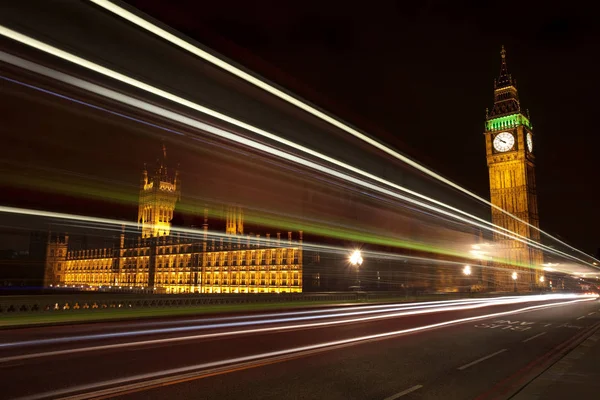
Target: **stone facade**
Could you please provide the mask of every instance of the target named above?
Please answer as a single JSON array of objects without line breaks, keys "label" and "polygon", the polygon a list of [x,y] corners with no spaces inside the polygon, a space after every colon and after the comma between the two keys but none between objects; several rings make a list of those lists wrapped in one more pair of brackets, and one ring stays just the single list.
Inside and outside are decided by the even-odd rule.
[{"label": "stone facade", "polygon": [[[487,163],[489,170],[491,202],[496,207],[492,207],[492,220],[494,224],[526,239],[540,242],[539,222],[535,176],[534,137],[533,128],[528,117],[522,113],[515,81],[507,70],[505,49],[501,53],[502,58],[500,75],[494,86],[494,105],[491,112],[487,114],[485,135]],[[526,243],[499,233],[494,233],[494,241],[500,249],[500,258],[493,263],[496,268],[494,281],[501,290],[531,290],[538,285],[544,256],[540,250]],[[517,280],[512,279],[513,272],[517,272]]]}]

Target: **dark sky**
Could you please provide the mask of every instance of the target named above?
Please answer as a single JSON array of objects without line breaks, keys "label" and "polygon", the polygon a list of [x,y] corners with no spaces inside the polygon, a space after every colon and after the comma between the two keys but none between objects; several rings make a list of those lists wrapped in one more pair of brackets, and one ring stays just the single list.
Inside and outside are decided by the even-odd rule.
[{"label": "dark sky", "polygon": [[597,152],[600,140],[594,129],[599,84],[595,59],[599,34],[591,13],[573,2],[539,5],[504,2],[390,2],[261,2],[259,8],[252,2],[216,2],[141,0],[127,0],[135,7],[382,139],[478,194],[489,196],[483,132],[485,109],[492,106],[493,80],[499,73],[501,44],[506,45],[509,70],[517,81],[522,108],[529,109],[536,136],[537,172],[541,228],[588,252],[595,253],[600,243],[596,228],[600,223],[600,212],[597,206]]}]

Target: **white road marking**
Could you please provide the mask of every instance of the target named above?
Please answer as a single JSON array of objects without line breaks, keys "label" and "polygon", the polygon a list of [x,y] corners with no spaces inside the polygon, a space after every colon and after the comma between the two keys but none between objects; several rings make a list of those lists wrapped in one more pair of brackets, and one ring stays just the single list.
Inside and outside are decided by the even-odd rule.
[{"label": "white road marking", "polygon": [[592,312],[588,313],[588,315],[592,315],[596,313],[595,312]]},{"label": "white road marking", "polygon": [[476,360],[472,362],[462,366],[457,369],[462,370],[463,370],[468,368],[481,362],[493,357],[506,351],[507,351],[507,349],[503,349],[501,350],[496,352],[489,355]]},{"label": "white road marking", "polygon": [[547,333],[545,332],[541,332],[543,333],[540,333],[529,338],[522,341],[522,343],[525,343],[532,340],[545,334]]},{"label": "white road marking", "polygon": [[577,318],[577,320],[580,320],[586,317],[584,316],[580,316],[582,317]]},{"label": "white road marking", "polygon": [[412,392],[419,389],[423,387],[423,385],[416,385],[403,391],[388,397],[383,400],[394,400]]}]

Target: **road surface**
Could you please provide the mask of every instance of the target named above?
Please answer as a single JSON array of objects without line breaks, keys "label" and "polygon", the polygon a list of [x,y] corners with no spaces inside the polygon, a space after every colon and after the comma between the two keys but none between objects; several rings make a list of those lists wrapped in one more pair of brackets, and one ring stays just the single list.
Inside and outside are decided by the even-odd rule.
[{"label": "road surface", "polygon": [[396,399],[436,398],[451,399],[495,398],[525,383],[520,381],[587,334],[600,322],[600,301],[587,298],[554,298],[531,296],[526,298],[483,299],[405,304],[350,306],[199,318],[180,318],[18,329],[0,331],[0,366],[4,384],[1,397],[37,399],[51,398],[228,399],[250,398],[273,399]]}]

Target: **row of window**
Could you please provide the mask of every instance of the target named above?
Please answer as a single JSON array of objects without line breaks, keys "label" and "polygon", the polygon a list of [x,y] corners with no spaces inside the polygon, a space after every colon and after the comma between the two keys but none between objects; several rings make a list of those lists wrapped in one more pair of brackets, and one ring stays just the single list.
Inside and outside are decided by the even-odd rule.
[{"label": "row of window", "polygon": [[[282,278],[279,283],[276,278],[266,279],[264,276],[257,280],[256,277],[246,277],[227,279],[220,279],[207,277],[203,282],[201,279],[196,282],[189,277],[180,276],[176,278],[170,277],[157,277],[155,281],[155,285],[171,284],[176,285],[203,285],[226,286],[288,286],[299,286],[299,280],[297,276],[292,279]],[[106,285],[117,284],[126,286],[133,285],[149,284],[147,275],[129,276],[124,277],[120,280],[115,281],[112,276],[108,275],[89,276],[83,275],[72,275],[66,274],[64,283],[69,285],[73,284],[80,285],[89,285],[104,284]]]}]

